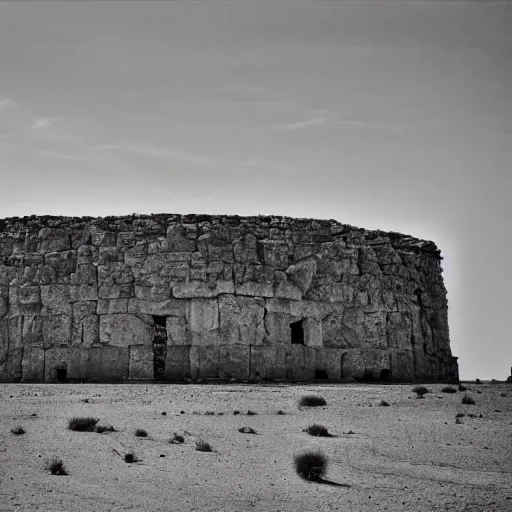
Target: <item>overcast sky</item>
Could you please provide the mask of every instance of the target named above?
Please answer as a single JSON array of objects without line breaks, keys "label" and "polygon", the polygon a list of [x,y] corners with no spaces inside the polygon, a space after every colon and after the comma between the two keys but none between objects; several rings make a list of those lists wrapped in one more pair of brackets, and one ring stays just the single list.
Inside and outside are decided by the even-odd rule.
[{"label": "overcast sky", "polygon": [[442,251],[445,280],[448,290],[452,350],[459,358],[461,378],[505,379],[512,365],[511,317],[512,261],[512,3],[487,1],[249,1],[127,2],[119,1],[0,2],[0,217],[45,214],[102,216],[135,213],[180,213],[277,214],[300,217],[331,218],[360,227],[398,231],[435,241]]}]

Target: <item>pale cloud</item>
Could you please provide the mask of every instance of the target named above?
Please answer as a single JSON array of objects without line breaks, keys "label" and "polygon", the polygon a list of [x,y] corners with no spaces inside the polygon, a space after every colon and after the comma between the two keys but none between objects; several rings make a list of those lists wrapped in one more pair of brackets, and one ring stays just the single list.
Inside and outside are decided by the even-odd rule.
[{"label": "pale cloud", "polygon": [[56,129],[59,122],[64,119],[61,117],[38,117],[33,120],[32,124],[29,129],[32,130],[39,130],[48,128],[51,129]]},{"label": "pale cloud", "polygon": [[327,118],[320,116],[316,116],[302,121],[293,122],[282,124],[272,126],[273,129],[278,130],[291,131],[300,130],[312,127],[319,126],[323,126],[330,123]]},{"label": "pale cloud", "polygon": [[8,98],[6,99],[0,100],[0,112],[9,108],[13,108],[17,106],[17,103],[13,100]]},{"label": "pale cloud", "polygon": [[305,120],[281,124],[271,126],[271,128],[275,130],[284,131],[294,131],[323,126],[351,126],[359,128],[372,129],[399,130],[405,128],[402,126],[397,124],[386,122],[351,119],[344,119],[328,116],[316,115]]},{"label": "pale cloud", "polygon": [[175,161],[179,161],[198,164],[210,164],[214,162],[211,158],[181,150],[173,148],[156,146],[151,144],[141,143],[130,143],[125,141],[115,144],[111,144],[95,145],[92,149],[96,151],[114,151],[124,153],[137,155],[150,158],[158,158]]}]

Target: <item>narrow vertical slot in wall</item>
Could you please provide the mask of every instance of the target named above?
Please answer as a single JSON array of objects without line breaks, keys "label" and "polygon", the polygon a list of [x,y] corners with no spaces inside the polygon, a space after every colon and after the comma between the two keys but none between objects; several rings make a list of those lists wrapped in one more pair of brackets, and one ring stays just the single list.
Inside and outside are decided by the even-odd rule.
[{"label": "narrow vertical slot in wall", "polygon": [[163,380],[165,371],[165,364],[167,348],[167,340],[166,317],[153,315],[154,326],[153,339],[154,370],[154,376],[155,380]]}]

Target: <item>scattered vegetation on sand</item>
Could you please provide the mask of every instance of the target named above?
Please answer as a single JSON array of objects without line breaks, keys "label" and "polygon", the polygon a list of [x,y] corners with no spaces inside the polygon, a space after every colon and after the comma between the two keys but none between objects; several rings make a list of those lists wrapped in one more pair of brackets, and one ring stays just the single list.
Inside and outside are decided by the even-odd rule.
[{"label": "scattered vegetation on sand", "polygon": [[286,413],[282,410],[278,410],[277,413],[277,415],[285,415]]},{"label": "scattered vegetation on sand", "polygon": [[249,427],[243,427],[238,430],[238,431],[242,433],[252,434],[256,434],[257,433],[253,428]]},{"label": "scattered vegetation on sand", "polygon": [[215,412],[213,411],[207,411],[203,414],[206,415],[210,415],[214,416],[215,414]]},{"label": "scattered vegetation on sand", "polygon": [[313,436],[322,437],[330,437],[332,436],[328,433],[328,429],[324,426],[319,424],[313,424],[306,427],[308,428],[303,429],[303,432],[307,432],[309,434]]},{"label": "scattered vegetation on sand", "polygon": [[240,411],[238,410],[236,410],[232,413],[235,415],[239,415],[240,413]]},{"label": "scattered vegetation on sand", "polygon": [[133,463],[138,462],[138,460],[133,452],[129,452],[124,455],[124,461],[127,463]]},{"label": "scattered vegetation on sand", "polygon": [[171,438],[169,442],[172,444],[183,444],[184,442],[184,437],[176,433],[174,433],[173,438]]},{"label": "scattered vegetation on sand", "polygon": [[251,410],[248,410],[247,413],[248,416],[256,415],[257,413]]},{"label": "scattered vegetation on sand", "polygon": [[478,386],[479,385],[481,384],[481,380],[478,378],[477,377],[475,382]]},{"label": "scattered vegetation on sand", "polygon": [[303,395],[299,401],[299,406],[306,407],[310,407],[323,406],[327,405],[327,404],[324,398],[320,396],[316,395]]},{"label": "scattered vegetation on sand", "polygon": [[55,458],[54,458],[46,464],[46,469],[50,471],[52,475],[68,475],[66,468],[65,468],[62,460]]},{"label": "scattered vegetation on sand", "polygon": [[508,395],[505,393],[500,393],[500,397],[505,397]]},{"label": "scattered vegetation on sand", "polygon": [[145,429],[137,428],[135,432],[135,436],[140,437],[148,437],[148,434],[146,430]]},{"label": "scattered vegetation on sand", "polygon": [[101,433],[115,432],[117,431],[113,426],[109,426],[99,425],[94,428],[94,432],[98,433],[102,434]]},{"label": "scattered vegetation on sand", "polygon": [[462,398],[462,404],[471,405],[475,405],[475,401],[471,396],[466,394]]},{"label": "scattered vegetation on sand", "polygon": [[462,424],[462,420],[458,417],[456,417],[455,422],[457,424]]},{"label": "scattered vegetation on sand", "polygon": [[95,418],[89,417],[75,417],[70,419],[68,423],[68,429],[75,431],[86,432],[90,432],[94,431],[94,429],[99,420]]},{"label": "scattered vegetation on sand", "polygon": [[21,435],[25,434],[25,430],[20,426],[18,426],[11,429],[11,433],[15,435]]},{"label": "scattered vegetation on sand", "polygon": [[196,441],[196,451],[207,452],[211,452],[213,451],[209,443],[203,440],[200,440]]},{"label": "scattered vegetation on sand", "polygon": [[459,391],[463,392],[467,390],[468,388],[465,386],[461,384],[460,383],[458,387]]},{"label": "scattered vegetation on sand", "polygon": [[465,414],[463,413],[457,413],[456,416],[456,418],[460,418],[465,416]]},{"label": "scattered vegetation on sand", "polygon": [[387,401],[383,400],[381,400],[381,403],[380,401],[379,406],[385,407],[389,407],[390,405]]},{"label": "scattered vegetation on sand", "polygon": [[317,481],[321,480],[327,469],[328,459],[324,454],[318,451],[307,451],[294,457],[294,461],[296,473],[302,478],[308,480]]},{"label": "scattered vegetation on sand", "polygon": [[447,393],[452,394],[457,392],[457,391],[454,387],[450,386],[443,387],[441,391],[444,393]]},{"label": "scattered vegetation on sand", "polygon": [[417,394],[418,398],[423,398],[425,394],[429,393],[430,391],[424,386],[415,386],[412,390],[413,392]]}]

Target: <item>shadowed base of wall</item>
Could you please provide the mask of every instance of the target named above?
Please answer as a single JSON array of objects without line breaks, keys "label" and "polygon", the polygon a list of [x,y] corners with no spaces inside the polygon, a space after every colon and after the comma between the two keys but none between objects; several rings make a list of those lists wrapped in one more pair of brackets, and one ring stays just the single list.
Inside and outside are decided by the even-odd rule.
[{"label": "shadowed base of wall", "polygon": [[[295,381],[322,380],[340,382],[349,380],[368,381],[412,382],[417,381],[434,382],[454,381],[458,379],[456,358],[439,359],[415,358],[411,350],[352,349],[313,347],[302,345],[231,345],[184,345],[168,346],[162,381],[178,382],[190,379],[234,379],[238,381],[276,380]],[[88,347],[53,347],[46,350],[39,346],[9,351],[0,361],[0,382],[57,382],[62,381],[81,382],[120,382],[130,380],[154,381],[154,356],[153,347],[149,345],[133,345],[128,347],[100,346]]]}]

